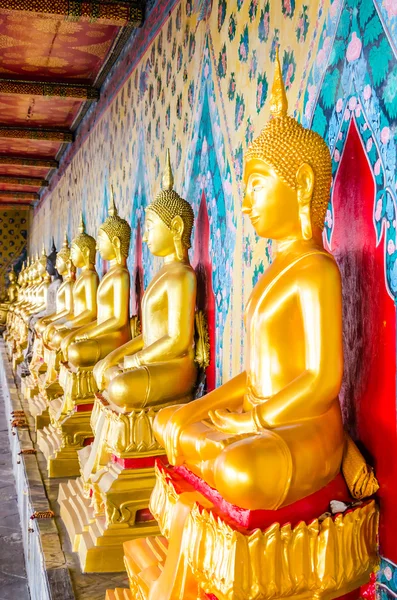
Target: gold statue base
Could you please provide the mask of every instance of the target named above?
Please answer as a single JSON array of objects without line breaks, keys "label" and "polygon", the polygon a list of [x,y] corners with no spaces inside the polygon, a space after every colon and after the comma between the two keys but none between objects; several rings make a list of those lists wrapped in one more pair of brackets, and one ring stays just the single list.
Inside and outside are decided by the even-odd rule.
[{"label": "gold statue base", "polygon": [[77,477],[80,473],[78,451],[88,444],[94,439],[90,423],[92,410],[94,403],[96,387],[92,368],[78,369],[63,363],[60,368],[59,379],[59,384],[64,391],[64,395],[49,402],[49,412],[50,424],[37,432],[37,444],[47,460],[48,474],[50,478],[61,477]]},{"label": "gold statue base", "polygon": [[31,414],[35,419],[35,423],[36,431],[42,429],[50,424],[49,405],[53,400],[63,396],[63,390],[57,381],[49,386],[42,386],[39,382],[39,392],[29,400],[29,409]]},{"label": "gold statue base", "polygon": [[[150,497],[156,481],[154,467],[155,461],[164,458],[164,451],[155,440],[152,430],[152,424],[158,408],[149,407],[122,414],[113,412],[103,395],[97,393],[91,423],[95,436],[95,442],[89,447],[79,452],[80,464],[82,476],[76,480],[60,485],[58,499],[62,519],[66,527],[74,551],[78,552],[81,567],[84,572],[120,572],[125,569],[123,558],[123,543],[129,540],[159,534],[158,526],[148,509]],[[87,477],[87,465],[89,473]]]},{"label": "gold statue base", "polygon": [[29,401],[31,399],[39,393],[39,389],[36,378],[31,374],[21,379],[21,393],[24,399]]},{"label": "gold statue base", "polygon": [[[165,536],[169,537],[180,496],[186,492],[195,494],[182,534],[181,553],[185,565],[183,569],[195,583],[174,599],[211,597],[220,600],[259,600],[292,598],[296,600],[322,599],[331,600],[347,594],[368,582],[371,574],[378,566],[377,543],[379,512],[375,501],[358,502],[345,512],[336,514],[324,513],[306,523],[294,511],[294,504],[290,508],[294,517],[283,524],[276,521],[262,528],[244,529],[233,524],[215,490],[208,494],[204,485],[196,487],[197,478],[186,479],[182,469],[169,469],[156,465],[156,485],[150,501],[150,508]],[[167,542],[165,538],[153,537],[145,540],[131,541],[124,545],[126,566],[129,578],[132,600],[147,600],[152,582],[162,573],[167,556]],[[280,511],[264,511],[268,513],[282,512],[285,508]]]},{"label": "gold statue base", "polygon": [[92,431],[90,423],[92,404],[87,405],[87,410],[84,410],[84,405],[80,405],[80,410],[71,412],[61,421],[58,424],[54,425],[51,413],[55,409],[54,404],[60,408],[64,398],[52,400],[49,410],[50,424],[42,429],[37,431],[37,445],[44,455],[47,461],[48,478],[76,477],[80,474],[80,470],[77,451],[84,447],[84,445],[92,441]]}]

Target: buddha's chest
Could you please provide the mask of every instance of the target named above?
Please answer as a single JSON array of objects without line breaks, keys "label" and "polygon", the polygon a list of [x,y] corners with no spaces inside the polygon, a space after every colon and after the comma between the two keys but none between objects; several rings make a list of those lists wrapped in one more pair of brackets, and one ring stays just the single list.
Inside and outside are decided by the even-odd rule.
[{"label": "buddha's chest", "polygon": [[155,317],[156,313],[165,316],[168,310],[168,296],[167,292],[169,280],[166,274],[161,274],[153,279],[146,291],[143,297],[142,304],[142,311],[144,320]]},{"label": "buddha's chest", "polygon": [[98,304],[106,303],[112,299],[114,294],[114,279],[115,277],[108,273],[104,277],[101,281],[98,288],[97,293],[97,300]]},{"label": "buddha's chest", "polygon": [[85,308],[87,303],[88,289],[89,284],[90,284],[89,280],[82,276],[76,281],[76,282],[73,288],[73,300],[76,307],[81,309],[81,310]]}]

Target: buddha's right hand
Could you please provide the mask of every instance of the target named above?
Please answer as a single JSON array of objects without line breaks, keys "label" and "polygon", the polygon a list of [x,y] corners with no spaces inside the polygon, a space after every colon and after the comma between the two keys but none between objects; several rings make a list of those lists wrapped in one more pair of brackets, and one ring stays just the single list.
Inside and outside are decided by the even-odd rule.
[{"label": "buddha's right hand", "polygon": [[[162,432],[159,431],[159,436],[165,448],[169,463],[175,466],[183,462],[182,449],[181,450],[180,437],[186,427],[202,418],[193,408],[197,401],[195,401],[184,405],[166,408],[165,411],[174,410]],[[161,412],[160,410],[158,422],[161,420]],[[155,430],[156,432],[156,423],[155,425]]]},{"label": "buddha's right hand", "polygon": [[104,358],[96,363],[93,370],[93,375],[99,390],[101,391],[106,387],[106,383],[105,372],[109,369],[111,365],[109,363],[106,358]]}]

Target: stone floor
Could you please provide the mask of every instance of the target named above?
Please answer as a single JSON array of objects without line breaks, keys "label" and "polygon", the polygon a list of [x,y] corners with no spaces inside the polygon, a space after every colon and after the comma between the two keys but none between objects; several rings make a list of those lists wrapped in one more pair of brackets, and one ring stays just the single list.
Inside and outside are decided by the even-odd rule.
[{"label": "stone floor", "polygon": [[[35,520],[35,530],[31,538],[25,535],[32,545],[28,549],[30,560],[27,568],[30,578],[35,579],[36,564],[46,564],[48,580],[52,582],[50,595],[46,592],[45,597],[54,600],[62,600],[74,598],[78,600],[105,600],[106,589],[128,588],[128,579],[126,573],[82,574],[77,555],[71,551],[70,542],[59,514],[59,506],[57,502],[59,480],[48,478],[44,456],[38,451],[36,456],[26,456],[23,460],[26,477],[24,485],[29,485],[29,515],[36,510],[46,510],[50,507],[55,512],[55,520]],[[15,439],[27,449],[36,445],[36,434],[34,430],[34,421],[28,411],[28,404],[17,391],[10,369],[10,365],[4,353],[3,345],[0,339],[1,364],[6,376],[1,378],[0,393],[0,600],[26,600],[30,598],[28,589],[23,555],[22,534],[18,512],[16,490],[12,467],[10,443],[7,426],[4,401],[6,395],[11,405],[8,411],[23,408],[29,425],[29,431],[19,429]],[[32,599],[42,600],[42,595],[36,584],[31,592]],[[37,544],[41,555],[33,556]],[[8,386],[7,393],[3,392],[2,386]],[[65,566],[68,572],[65,580]]]},{"label": "stone floor", "polygon": [[0,600],[9,600],[13,599],[28,600],[29,596],[24,558],[21,525],[18,510],[15,483],[13,474],[4,404],[1,387],[0,390]]}]

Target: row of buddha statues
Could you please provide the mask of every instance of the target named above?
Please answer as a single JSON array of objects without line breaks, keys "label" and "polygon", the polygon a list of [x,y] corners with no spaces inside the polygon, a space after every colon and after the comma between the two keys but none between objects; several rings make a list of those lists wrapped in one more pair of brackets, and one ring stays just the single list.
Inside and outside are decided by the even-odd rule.
[{"label": "row of buddha statues", "polygon": [[[22,378],[21,388],[36,422],[38,448],[45,454],[49,478],[69,478],[59,484],[60,514],[84,572],[110,572],[127,570],[130,588],[107,591],[107,600],[258,600],[274,598],[337,598],[365,584],[377,565],[378,506],[373,496],[379,487],[375,475],[344,428],[338,398],[343,372],[341,276],[333,256],[324,249],[322,231],[331,185],[331,158],[325,140],[290,117],[278,56],[271,98],[271,119],[245,153],[243,213],[248,216],[258,236],[274,240],[273,261],[252,291],[245,310],[245,371],[204,395],[197,394],[198,373],[204,373],[210,359],[204,317],[196,311],[197,278],[188,258],[194,219],[193,207],[176,193],[168,152],[160,193],[146,208],[144,243],[164,263],[145,290],[138,315],[129,316],[130,276],[126,265],[130,242],[131,226],[118,215],[113,197],[107,218],[99,229],[96,240],[86,232],[83,219],[70,245],[66,236],[55,262],[58,279],[55,305],[50,308],[49,290],[56,277],[49,272],[45,252],[23,268],[9,298],[5,341],[15,369],[27,360],[30,372]],[[96,251],[110,266],[100,281],[95,268]]]}]

